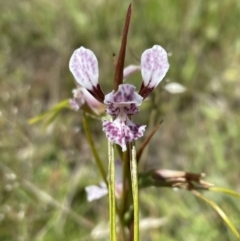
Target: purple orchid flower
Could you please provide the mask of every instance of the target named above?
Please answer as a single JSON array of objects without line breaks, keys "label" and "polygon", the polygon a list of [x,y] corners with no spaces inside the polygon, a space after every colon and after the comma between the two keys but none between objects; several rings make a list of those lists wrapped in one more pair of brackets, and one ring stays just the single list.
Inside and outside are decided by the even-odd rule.
[{"label": "purple orchid flower", "polygon": [[[76,86],[78,87],[72,90],[73,96],[73,98],[69,99],[69,103],[72,109],[76,111],[80,109],[92,111],[94,114],[99,115],[103,114],[105,112],[106,106],[91,95],[89,91],[88,91],[83,87],[79,85]],[[137,65],[130,65],[126,67],[125,67],[123,71],[123,77],[124,81],[131,75],[141,70],[141,66]]]},{"label": "purple orchid flower", "polygon": [[127,70],[131,73],[141,69],[141,72],[143,81],[140,89],[138,93],[135,90],[135,86],[128,84],[119,84],[117,90],[105,95],[104,94],[98,82],[99,74],[98,65],[98,61],[95,55],[91,50],[81,47],[79,49],[75,50],[70,60],[69,67],[77,82],[79,84],[85,88],[99,101],[108,106],[106,112],[113,117],[113,121],[103,120],[103,130],[106,134],[107,138],[113,143],[119,144],[122,148],[122,152],[127,150],[126,143],[134,141],[143,136],[146,126],[133,123],[130,119],[131,116],[139,112],[138,108],[144,99],[152,92],[165,76],[169,68],[167,52],[159,45],[154,45],[153,47],[144,51],[141,57],[141,66],[135,66]]}]

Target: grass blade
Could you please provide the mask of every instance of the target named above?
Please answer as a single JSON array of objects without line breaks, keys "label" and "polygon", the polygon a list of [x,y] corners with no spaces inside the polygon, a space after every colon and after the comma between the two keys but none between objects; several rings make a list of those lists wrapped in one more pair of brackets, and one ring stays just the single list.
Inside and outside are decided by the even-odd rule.
[{"label": "grass blade", "polygon": [[218,205],[212,201],[208,199],[198,192],[194,190],[190,191],[196,196],[204,201],[208,204],[216,211],[233,233],[238,239],[239,241],[240,239],[240,235],[235,227],[228,217]]},{"label": "grass blade", "polygon": [[210,187],[209,190],[216,192],[227,194],[235,197],[240,199],[240,194],[235,191],[225,188],[219,187]]}]

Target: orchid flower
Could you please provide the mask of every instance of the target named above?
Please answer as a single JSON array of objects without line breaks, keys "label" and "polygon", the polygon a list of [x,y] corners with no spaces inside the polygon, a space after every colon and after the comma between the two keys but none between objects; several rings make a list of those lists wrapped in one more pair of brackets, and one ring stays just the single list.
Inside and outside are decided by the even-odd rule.
[{"label": "orchid flower", "polygon": [[[69,99],[69,103],[72,109],[76,111],[79,111],[77,110],[81,109],[85,110],[89,108],[90,110],[91,111],[97,115],[101,115],[105,109],[106,109],[104,104],[100,102],[96,99],[83,87],[78,85],[77,88],[76,88],[72,90],[73,96],[74,97]],[[137,65],[130,65],[126,67],[125,67],[123,71],[123,77],[124,81],[131,75],[135,73],[136,72],[141,70],[141,66]]]},{"label": "orchid flower", "polygon": [[[105,183],[103,182],[101,182],[97,185],[92,185],[85,187],[85,190],[88,202],[92,202],[93,201],[101,198],[108,194],[108,189]],[[120,199],[122,195],[123,188],[123,184],[122,173],[123,172],[122,168],[122,161],[118,159],[115,163],[116,175],[115,183],[116,187],[116,194],[115,192],[116,198]]]},{"label": "orchid flower", "polygon": [[[103,92],[98,81],[99,76],[98,61],[95,55],[91,50],[81,47],[75,50],[70,60],[69,65],[70,70],[78,83],[85,88],[99,101],[107,105],[106,113],[113,117],[113,121],[103,120],[103,130],[109,140],[113,143],[119,144],[122,148],[122,151],[126,151],[126,143],[134,141],[143,136],[146,126],[133,123],[130,119],[131,116],[139,112],[138,108],[144,99],[152,92],[165,76],[169,68],[167,52],[159,45],[154,45],[153,47],[144,51],[141,57],[141,72],[143,81],[140,89],[138,93],[134,90],[136,90],[135,86],[128,84],[119,84],[118,89],[113,91],[106,95]],[[135,71],[140,68],[136,66],[131,69],[129,69],[130,73]]]}]

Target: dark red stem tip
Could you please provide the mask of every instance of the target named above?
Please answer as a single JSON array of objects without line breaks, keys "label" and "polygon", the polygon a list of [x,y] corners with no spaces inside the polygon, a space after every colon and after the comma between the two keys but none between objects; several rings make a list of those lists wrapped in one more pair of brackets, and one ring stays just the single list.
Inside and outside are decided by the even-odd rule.
[{"label": "dark red stem tip", "polygon": [[128,32],[129,27],[130,23],[132,9],[131,8],[131,3],[128,8],[128,9],[125,22],[122,38],[121,47],[119,53],[118,59],[115,72],[114,81],[114,91],[116,91],[118,90],[118,86],[123,83],[123,72],[125,57],[126,48]]}]

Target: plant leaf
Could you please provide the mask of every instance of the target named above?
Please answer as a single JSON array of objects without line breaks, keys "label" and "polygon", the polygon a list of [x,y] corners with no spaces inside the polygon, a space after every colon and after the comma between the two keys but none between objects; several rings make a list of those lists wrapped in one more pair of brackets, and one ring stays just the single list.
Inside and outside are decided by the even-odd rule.
[{"label": "plant leaf", "polygon": [[210,187],[209,190],[216,192],[218,192],[230,195],[240,199],[240,194],[237,192],[226,188],[218,187]]},{"label": "plant leaf", "polygon": [[190,191],[196,196],[204,201],[212,207],[219,215],[230,229],[233,233],[238,239],[239,241],[240,239],[240,235],[237,230],[236,228],[225,213],[223,211],[216,203],[208,199],[198,192],[194,190]]},{"label": "plant leaf", "polygon": [[67,100],[64,100],[60,102],[54,106],[50,109],[43,113],[28,120],[28,122],[30,125],[38,123],[42,121],[47,118],[51,118],[48,116],[51,116],[57,112],[55,111],[59,111],[59,112],[64,109],[66,109],[64,108],[70,109],[69,100],[70,99],[65,99]]}]

